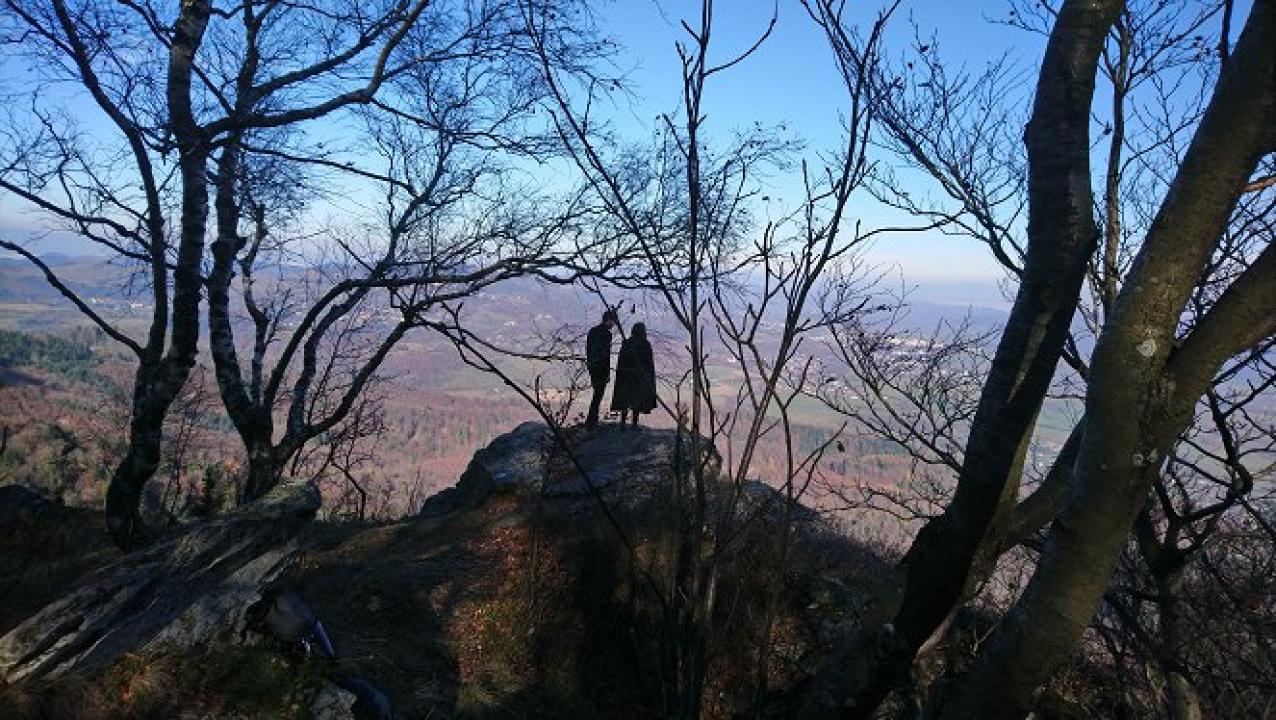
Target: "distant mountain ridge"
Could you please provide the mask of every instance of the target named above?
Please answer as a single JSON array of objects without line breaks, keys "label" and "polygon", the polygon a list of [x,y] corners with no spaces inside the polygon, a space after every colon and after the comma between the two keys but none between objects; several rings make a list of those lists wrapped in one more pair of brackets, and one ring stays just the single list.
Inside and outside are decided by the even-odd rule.
[{"label": "distant mountain ridge", "polygon": [[[594,298],[574,289],[547,285],[531,278],[507,281],[484,290],[478,298],[497,301],[485,304],[479,317],[498,327],[510,320],[527,321],[527,299],[535,297],[538,312],[533,315],[543,321],[587,327],[595,322],[602,305]],[[129,284],[132,269],[98,256],[49,253],[40,257],[70,287],[88,300],[148,303],[149,297],[142,287]],[[904,326],[913,331],[930,331],[942,320],[956,321],[966,316],[979,329],[994,329],[1003,324],[1008,314],[1004,309],[987,305],[985,297],[971,303],[931,301],[921,287],[909,301]],[[40,269],[21,257],[0,255],[0,303],[43,304],[71,313],[77,313],[59,292],[49,285]],[[663,328],[659,308],[644,308],[625,299],[621,308],[634,307],[635,312],[622,312],[622,324],[643,320],[655,329],[670,332],[673,326]],[[299,265],[285,265],[262,276],[282,282],[296,281],[314,269]]]}]

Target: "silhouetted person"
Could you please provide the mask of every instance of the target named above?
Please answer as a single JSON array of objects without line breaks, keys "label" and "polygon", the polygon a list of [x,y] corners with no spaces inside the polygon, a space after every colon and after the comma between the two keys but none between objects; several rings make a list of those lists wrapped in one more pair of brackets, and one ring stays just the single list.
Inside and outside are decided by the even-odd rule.
[{"label": "silhouetted person", "polygon": [[586,419],[586,427],[592,428],[597,426],[599,409],[604,392],[609,381],[611,366],[610,362],[612,337],[611,328],[619,323],[616,311],[608,309],[603,313],[601,322],[589,331],[586,344],[586,363],[593,391],[590,407]]},{"label": "silhouetted person", "polygon": [[654,365],[652,349],[647,339],[645,323],[637,323],[633,326],[631,336],[623,341],[618,356],[616,370],[616,381],[613,393],[611,409],[620,412],[622,427],[625,423],[627,414],[632,412],[632,424],[637,427],[639,414],[651,412],[657,406]]}]

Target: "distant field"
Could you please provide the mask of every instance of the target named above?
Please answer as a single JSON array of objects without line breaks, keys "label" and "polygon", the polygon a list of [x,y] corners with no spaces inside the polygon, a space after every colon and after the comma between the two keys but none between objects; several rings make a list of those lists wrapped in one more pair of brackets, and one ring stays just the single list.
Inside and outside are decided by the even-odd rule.
[{"label": "distant field", "polygon": [[[87,320],[66,303],[34,303],[0,302],[0,329],[39,332],[51,332],[69,330],[87,325]],[[139,316],[138,312],[124,313],[113,313],[108,311],[101,314],[135,337],[144,337],[146,318]]]},{"label": "distant field", "polygon": [[[375,463],[364,470],[382,486],[389,502],[403,504],[407,488],[432,492],[454,483],[475,450],[522,421],[536,418],[536,412],[497,378],[466,365],[448,341],[423,330],[410,334],[384,364],[387,431],[374,448]],[[597,308],[569,291],[547,291],[534,286],[514,284],[500,292],[486,292],[466,306],[470,329],[488,341],[511,348],[534,344],[537,333],[553,329],[578,337],[596,320]],[[0,267],[0,329],[65,335],[87,323],[72,306],[20,265],[8,260]],[[867,482],[885,487],[907,483],[915,470],[899,448],[858,434],[852,427],[843,438],[846,452],[829,454],[820,471],[829,486]],[[150,309],[118,293],[119,280],[100,280],[92,263],[84,262],[65,266],[103,314],[122,320],[124,329],[140,338]],[[674,398],[670,383],[682,375],[683,349],[676,330],[657,310],[641,308],[621,315],[626,328],[641,319],[650,325],[664,400],[672,405]],[[37,385],[23,388],[0,387],[0,401],[17,399],[47,408],[33,423],[89,424],[66,399],[98,391]],[[798,434],[798,452],[805,452],[827,441],[846,418],[816,400],[804,397],[795,401],[791,416]],[[1043,411],[1036,460],[1048,461],[1070,430],[1077,412],[1066,403],[1052,403]],[[577,368],[570,363],[546,365],[518,358],[503,358],[500,366],[519,382],[529,383],[540,374],[544,388],[563,388]],[[215,384],[210,373],[206,374],[211,402],[206,428],[218,448],[209,462],[237,462],[236,446],[229,422],[217,404]],[[743,375],[716,351],[709,370],[719,408],[730,408]],[[765,480],[782,476],[784,449],[777,436],[763,441],[750,473]],[[94,341],[94,352],[103,359],[128,360],[108,338]],[[944,312],[940,306],[922,306],[915,321],[929,325]],[[569,419],[584,415],[588,391],[576,398]],[[127,362],[115,374],[121,387],[128,384]],[[657,413],[645,422],[665,426],[671,421]],[[994,324],[999,314],[984,309],[981,321]],[[8,422],[20,422],[20,417],[10,414]],[[57,405],[66,409],[59,420]],[[114,396],[126,397],[120,386]],[[206,356],[200,365],[212,367]],[[962,307],[948,310],[961,315]]]},{"label": "distant field", "polygon": [[83,322],[81,317],[67,315],[48,305],[32,303],[0,303],[0,329],[33,331],[38,330],[67,329]]}]

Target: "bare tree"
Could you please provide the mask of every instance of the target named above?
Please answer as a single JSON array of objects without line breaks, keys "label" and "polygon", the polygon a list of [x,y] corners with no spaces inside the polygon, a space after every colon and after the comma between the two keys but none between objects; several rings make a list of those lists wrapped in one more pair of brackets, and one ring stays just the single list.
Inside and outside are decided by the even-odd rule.
[{"label": "bare tree", "polygon": [[[371,156],[342,164],[307,139],[280,135],[276,128],[233,133],[220,149],[216,195],[218,230],[209,282],[211,344],[224,403],[244,443],[249,462],[248,501],[271,489],[304,444],[339,427],[389,352],[431,309],[472,295],[497,282],[524,275],[546,276],[554,266],[571,274],[573,262],[586,249],[558,241],[569,236],[576,209],[570,201],[559,209],[534,188],[509,181],[517,169],[510,159],[543,160],[549,148],[535,126],[537,90],[535,63],[517,6],[460,2],[431,5],[402,43],[413,64],[387,80],[377,99],[361,112]],[[279,186],[318,171],[337,175],[347,187],[360,180],[385,198],[385,230],[362,240],[334,238],[335,259],[306,299],[268,307],[252,281],[271,251],[278,258],[278,238],[272,248],[271,206],[296,194]],[[233,106],[246,119],[271,102],[244,73],[255,73],[255,58],[273,56],[280,40],[267,34],[270,8],[245,5],[243,49],[233,57],[242,63]],[[236,268],[240,274],[240,297],[254,328],[251,350],[243,367],[237,353],[230,292]],[[553,63],[569,72],[592,59],[598,49],[586,32],[557,47]],[[555,7],[555,33],[577,16],[569,2]],[[284,404],[282,433],[276,432],[275,411]]]},{"label": "bare tree", "polygon": [[[954,499],[942,516],[927,524],[905,560],[909,579],[894,624],[895,646],[858,694],[862,711],[871,709],[971,589],[1007,543],[1056,516],[1058,498],[1072,493],[1055,520],[1035,578],[949,713],[990,712],[993,697],[1013,699],[994,706],[1008,717],[1021,711],[1030,691],[1074,643],[1108,579],[1109,571],[1146,490],[1227,357],[1249,350],[1273,332],[1269,322],[1241,327],[1270,312],[1269,238],[1241,256],[1232,274],[1213,280],[1211,265],[1243,191],[1262,184],[1252,179],[1273,138],[1260,129],[1271,123],[1271,69],[1254,48],[1271,46],[1269,8],[1256,8],[1235,55],[1220,44],[1228,58],[1207,108],[1124,159],[1129,142],[1120,119],[1105,128],[1112,138],[1105,183],[1105,229],[1096,234],[1089,188],[1088,135],[1093,74],[1104,52],[1103,70],[1114,86],[1115,118],[1126,118],[1122,104],[1137,81],[1156,87],[1156,72],[1210,53],[1211,46],[1190,36],[1213,13],[1134,17],[1117,2],[1097,9],[1066,3],[1044,13],[1050,38],[1025,139],[1029,166],[1027,243],[1013,242],[1013,216],[989,211],[1014,205],[1015,191],[997,194],[999,171],[968,170],[990,166],[987,152],[971,141],[969,154],[952,157],[961,147],[942,134],[955,85],[931,74],[941,89],[929,95],[941,127],[926,140],[909,141],[918,117],[886,104],[881,125],[908,156],[935,176],[960,209],[941,218],[989,244],[1019,283],[1016,301],[965,441]],[[1074,429],[1041,490],[1014,509],[1026,445],[1059,358],[1079,376],[1086,394],[1085,422]],[[1191,145],[1174,158],[1169,189],[1135,198],[1153,208],[1142,225],[1121,197],[1123,170],[1194,131]],[[1102,329],[1093,358],[1088,363],[1067,331],[1087,273],[1095,286],[1096,312],[1086,314],[1093,332]],[[818,3],[813,10],[839,57],[855,57],[855,43],[835,3]],[[1179,325],[1196,287],[1215,285],[1199,324]],[[1097,478],[1125,477],[1120,502],[1099,503]],[[1251,133],[1219,145],[1217,131],[1234,121]],[[1190,30],[1166,41],[1151,31],[1166,24]],[[1258,104],[1252,115],[1231,116],[1243,96]],[[994,135],[956,123],[970,141]],[[1213,350],[1203,353],[1200,343],[1212,333]],[[1057,95],[1069,82],[1077,83],[1065,98]],[[1035,649],[1033,661],[1023,656],[1027,642]],[[898,81],[880,76],[875,82],[888,86]],[[1135,258],[1125,271],[1122,252]]]},{"label": "bare tree", "polygon": [[[255,129],[283,128],[373,100],[383,83],[413,63],[395,52],[427,3],[388,0],[352,10],[339,2],[330,7],[273,3],[241,5],[225,11],[206,1],[187,2],[174,9],[149,2],[75,5],[52,0],[46,3],[6,2],[2,21],[6,53],[23,58],[39,70],[37,86],[26,91],[6,131],[14,141],[1,162],[0,186],[43,214],[51,222],[146,269],[153,308],[144,339],[139,340],[95,310],[30,250],[7,239],[3,246],[37,264],[54,287],[86,317],[137,357],[127,453],[114,474],[107,495],[107,527],[116,544],[132,547],[149,539],[136,511],[142,490],[158,467],[164,417],[195,363],[199,334],[199,304],[205,281],[202,272],[209,217],[209,173],[215,152],[228,140]],[[264,18],[300,52],[265,59],[248,57],[241,67],[207,67],[203,59],[235,43],[227,28]],[[107,118],[105,131],[89,134],[48,90],[54,84],[71,89]],[[248,113],[237,112],[233,101],[250,94],[259,100]]]},{"label": "bare tree", "polygon": [[[38,84],[29,92],[31,111],[13,115],[8,132],[15,141],[0,183],[56,223],[130,261],[149,266],[154,316],[144,344],[82,299],[27,247],[6,240],[4,247],[29,258],[80,311],[139,356],[129,451],[108,492],[108,524],[116,541],[127,546],[145,538],[136,516],[137,498],[159,461],[162,420],[196,358],[200,293],[207,289],[210,344],[222,401],[246,449],[248,471],[242,499],[249,502],[272,489],[303,445],[340,427],[396,343],[437,304],[470,295],[494,282],[557,267],[570,277],[582,248],[555,253],[561,236],[577,241],[570,198],[564,210],[511,180],[523,164],[544,157],[548,147],[535,128],[538,56],[531,51],[516,4],[387,0],[369,4],[248,2],[223,10],[208,3],[186,3],[174,19],[161,3],[73,6],[54,0],[46,6],[9,3],[4,25],[9,52],[39,59],[47,69],[40,81],[73,81],[111,119],[122,149],[90,138]],[[364,217],[328,233],[314,231],[314,200],[334,185],[351,192],[384,197],[379,220]],[[556,67],[570,73],[587,68],[600,48],[588,34],[565,32],[582,11],[571,3],[555,3]],[[303,291],[286,287],[273,298],[260,276],[286,260],[310,268]],[[251,345],[238,347],[235,316],[242,310],[249,318]],[[331,137],[322,123],[353,122],[364,131]],[[379,322],[362,324],[361,332],[338,332],[344,321],[360,314]],[[125,53],[118,38],[129,38],[140,50]]]},{"label": "bare tree", "polygon": [[[1020,273],[1019,293],[999,343],[970,430],[954,497],[940,516],[925,525],[903,562],[907,573],[900,608],[888,630],[892,647],[866,680],[864,696],[856,699],[860,712],[867,713],[878,704],[934,632],[942,626],[969,589],[970,569],[981,561],[975,556],[1007,521],[1034,420],[1051,382],[1069,327],[1094,239],[1088,150],[1089,100],[1093,91],[1093,75],[1083,71],[1102,48],[1105,31],[1116,11],[1114,7],[1073,8],[1059,17],[1057,35],[1068,40],[1051,45],[1042,66],[1033,115],[1024,136],[1029,149],[1029,237],[1035,241]],[[866,81],[854,72],[861,53],[837,3],[811,3],[812,15],[827,34],[849,87]],[[993,223],[984,223],[990,245],[1003,248]]]},{"label": "bare tree", "polygon": [[[676,46],[682,69],[682,107],[661,119],[655,147],[637,154],[609,151],[606,132],[590,113],[597,87],[567,88],[547,60],[544,68],[559,136],[591,194],[605,207],[613,232],[637,249],[610,279],[620,291],[642,289],[673,319],[685,354],[669,381],[674,398],[664,408],[678,428],[681,446],[670,482],[673,518],[666,571],[648,584],[662,608],[661,650],[665,713],[675,717],[697,718],[713,648],[711,642],[720,575],[751,523],[772,509],[773,494],[756,504],[748,493],[761,443],[772,442],[783,451],[782,476],[770,479],[781,491],[786,538],[793,508],[813,479],[823,456],[836,440],[836,431],[813,446],[801,447],[792,415],[793,405],[817,380],[811,337],[849,320],[864,307],[855,249],[875,233],[847,220],[847,205],[868,173],[867,140],[872,127],[875,88],[866,83],[853,89],[844,143],[826,167],[800,170],[805,193],[791,213],[765,224],[755,220],[749,207],[761,197],[754,180],[771,168],[786,169],[791,147],[769,132],[747,132],[721,145],[706,136],[702,101],[713,78],[745,61],[769,37],[775,18],[751,46],[717,61],[711,56],[714,3],[703,2],[697,18],[681,23],[688,37]],[[714,376],[716,367],[730,368],[740,382],[726,387]],[[873,51],[887,13],[883,14],[871,38],[864,64],[877,61]],[[765,690],[765,663],[759,669],[758,698]]]}]

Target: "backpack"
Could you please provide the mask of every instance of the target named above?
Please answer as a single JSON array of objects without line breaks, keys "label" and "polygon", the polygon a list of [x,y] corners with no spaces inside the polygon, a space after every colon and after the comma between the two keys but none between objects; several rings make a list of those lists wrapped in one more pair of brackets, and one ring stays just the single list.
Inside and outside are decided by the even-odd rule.
[{"label": "backpack", "polygon": [[249,606],[245,613],[245,624],[240,636],[242,642],[250,630],[259,634],[270,636],[307,656],[315,645],[326,657],[336,660],[336,653],[320,621],[296,593],[288,589],[271,588],[263,590],[261,599]]},{"label": "backpack", "polygon": [[[296,592],[280,588],[263,589],[261,598],[249,606],[245,612],[245,623],[240,635],[241,642],[245,641],[248,631],[271,637],[307,657],[315,645],[328,660],[336,661],[337,656],[322,624]],[[357,719],[387,720],[392,717],[391,703],[386,695],[366,681],[352,676],[338,675],[332,678],[334,684],[356,695],[356,701],[351,709]]]}]

